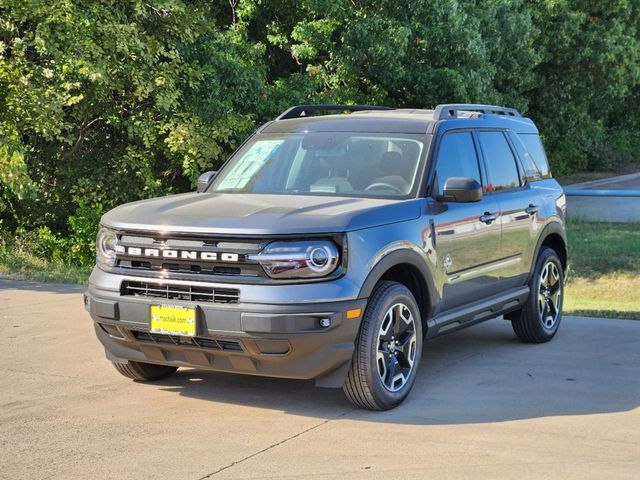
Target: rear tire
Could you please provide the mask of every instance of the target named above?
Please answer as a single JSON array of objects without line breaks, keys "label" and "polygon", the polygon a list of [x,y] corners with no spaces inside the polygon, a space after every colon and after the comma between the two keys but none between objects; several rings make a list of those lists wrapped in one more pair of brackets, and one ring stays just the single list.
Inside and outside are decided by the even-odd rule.
[{"label": "rear tire", "polygon": [[562,310],[564,290],[564,280],[562,264],[557,254],[553,249],[545,247],[540,251],[530,283],[530,292],[527,302],[520,311],[507,315],[506,318],[511,320],[513,329],[520,340],[529,343],[543,343],[552,339],[558,330],[562,317]]},{"label": "rear tire", "polygon": [[369,300],[355,344],[355,349],[350,370],[343,386],[343,391],[351,403],[360,408],[372,410],[388,410],[398,405],[406,398],[414,384],[421,356],[423,339],[420,312],[412,293],[403,285],[396,282],[382,281],[375,289]]},{"label": "rear tire", "polygon": [[153,381],[165,378],[173,374],[177,369],[177,367],[161,365],[150,364],[132,361],[127,361],[126,363],[112,362],[113,365],[119,373],[128,378],[139,381]]}]

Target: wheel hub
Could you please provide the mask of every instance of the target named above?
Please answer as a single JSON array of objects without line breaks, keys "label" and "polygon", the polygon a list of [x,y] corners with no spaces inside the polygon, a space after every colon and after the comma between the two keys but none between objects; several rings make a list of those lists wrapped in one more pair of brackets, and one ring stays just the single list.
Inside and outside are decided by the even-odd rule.
[{"label": "wheel hub", "polygon": [[544,328],[549,329],[553,329],[557,323],[560,314],[562,298],[562,287],[560,275],[557,265],[553,262],[549,261],[544,266],[540,274],[539,280],[538,309],[541,322]]},{"label": "wheel hub", "polygon": [[378,347],[376,355],[376,361],[380,378],[386,389],[393,392],[400,390],[408,381],[413,370],[415,358],[417,340],[414,317],[408,307],[401,302],[390,307],[385,314],[378,333]]}]

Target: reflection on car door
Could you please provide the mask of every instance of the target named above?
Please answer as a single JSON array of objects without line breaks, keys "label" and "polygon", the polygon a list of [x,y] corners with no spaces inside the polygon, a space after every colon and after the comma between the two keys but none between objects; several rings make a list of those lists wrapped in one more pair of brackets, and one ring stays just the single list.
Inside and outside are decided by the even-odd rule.
[{"label": "reflection on car door", "polygon": [[500,208],[501,241],[500,250],[504,261],[500,271],[500,289],[504,290],[525,284],[530,271],[530,257],[537,238],[537,225],[539,198],[525,185],[521,169],[519,169],[515,153],[504,132],[500,131],[479,131],[478,137],[487,171],[489,192],[486,196],[496,198]]}]

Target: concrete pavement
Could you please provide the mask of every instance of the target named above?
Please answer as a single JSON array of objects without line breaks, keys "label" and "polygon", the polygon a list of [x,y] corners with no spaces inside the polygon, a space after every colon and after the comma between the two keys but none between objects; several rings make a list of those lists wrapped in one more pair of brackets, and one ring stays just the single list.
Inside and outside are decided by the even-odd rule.
[{"label": "concrete pavement", "polygon": [[82,303],[81,288],[0,281],[0,478],[14,479],[75,478],[153,479],[282,478],[532,478],[638,478],[640,467],[640,322],[566,317],[555,340],[545,345],[519,344],[506,321],[496,320],[427,343],[416,385],[408,401],[393,411],[377,413],[354,410],[339,391],[318,389],[309,383],[180,369],[175,376],[155,384],[134,383],[120,376],[105,359]]}]

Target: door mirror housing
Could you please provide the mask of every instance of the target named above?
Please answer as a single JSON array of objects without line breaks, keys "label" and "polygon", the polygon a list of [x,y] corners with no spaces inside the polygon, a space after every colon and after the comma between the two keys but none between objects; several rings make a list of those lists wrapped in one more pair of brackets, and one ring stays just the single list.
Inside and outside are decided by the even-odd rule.
[{"label": "door mirror housing", "polygon": [[474,179],[469,177],[449,177],[445,182],[443,190],[443,195],[438,196],[437,200],[447,202],[465,203],[472,202],[477,202],[483,199],[483,193],[481,185]]},{"label": "door mirror housing", "polygon": [[216,171],[209,171],[200,175],[197,182],[197,192],[202,193],[206,189],[210,182],[214,179],[218,172]]}]

